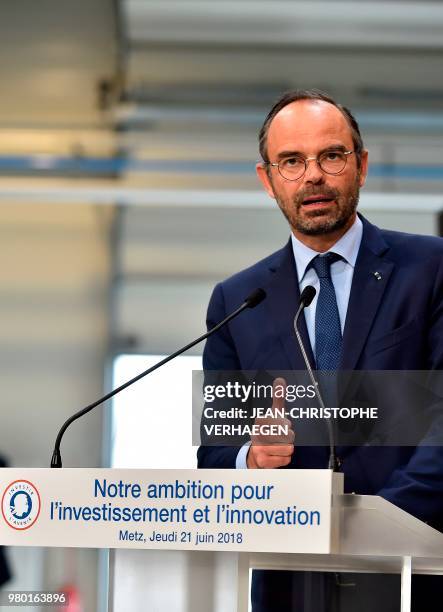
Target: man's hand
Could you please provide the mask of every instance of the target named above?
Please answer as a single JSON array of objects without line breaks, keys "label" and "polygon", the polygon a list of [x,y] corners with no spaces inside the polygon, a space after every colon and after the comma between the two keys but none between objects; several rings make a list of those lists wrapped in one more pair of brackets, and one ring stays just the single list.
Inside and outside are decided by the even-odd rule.
[{"label": "man's hand", "polygon": [[[276,468],[285,466],[289,464],[294,450],[294,442],[295,434],[291,427],[292,425],[288,419],[276,416],[275,418],[257,418],[254,424],[261,425],[283,425],[288,427],[288,436],[252,436],[252,442],[247,457],[247,466],[249,469],[266,468]],[[286,381],[282,378],[276,378],[273,383],[273,398],[272,409],[283,409],[285,404]],[[279,397],[276,397],[275,388],[279,386]]]}]

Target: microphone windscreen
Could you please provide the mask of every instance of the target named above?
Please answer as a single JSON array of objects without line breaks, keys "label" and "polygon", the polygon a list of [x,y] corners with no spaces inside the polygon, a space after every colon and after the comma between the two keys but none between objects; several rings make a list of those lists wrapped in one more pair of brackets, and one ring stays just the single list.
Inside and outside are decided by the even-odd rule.
[{"label": "microphone windscreen", "polygon": [[301,294],[300,299],[300,303],[302,304],[303,302],[304,307],[308,307],[310,305],[316,294],[316,290],[313,286],[309,285],[304,288],[304,289]]},{"label": "microphone windscreen", "polygon": [[266,292],[261,288],[256,288],[245,300],[245,302],[249,308],[254,308],[263,301],[266,297]]}]

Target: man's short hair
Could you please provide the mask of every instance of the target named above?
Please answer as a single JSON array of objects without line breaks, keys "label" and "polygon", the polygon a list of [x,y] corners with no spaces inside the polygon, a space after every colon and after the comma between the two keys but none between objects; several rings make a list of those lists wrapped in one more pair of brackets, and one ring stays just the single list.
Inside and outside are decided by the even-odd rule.
[{"label": "man's short hair", "polygon": [[320,100],[328,103],[338,108],[345,118],[349,126],[351,131],[354,149],[357,160],[357,166],[360,167],[361,163],[361,156],[364,146],[359,127],[357,121],[349,109],[335,101],[332,97],[318,89],[298,89],[286,93],[276,102],[269,112],[259,132],[259,148],[260,154],[264,162],[269,163],[267,151],[267,140],[270,124],[279,111],[291,103],[302,100]]}]

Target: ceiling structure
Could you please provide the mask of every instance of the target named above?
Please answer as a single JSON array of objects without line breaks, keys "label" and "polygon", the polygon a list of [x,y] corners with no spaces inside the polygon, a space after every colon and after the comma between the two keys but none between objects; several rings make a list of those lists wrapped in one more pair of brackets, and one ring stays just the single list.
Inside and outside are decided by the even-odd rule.
[{"label": "ceiling structure", "polygon": [[257,131],[271,103],[286,89],[316,87],[327,91],[352,108],[360,122],[373,167],[367,189],[375,191],[415,191],[440,194],[443,184],[443,87],[440,76],[443,53],[443,5],[439,2],[388,1],[384,2],[261,0],[226,0],[220,4],[209,0],[82,0],[74,2],[26,1],[5,6],[0,28],[0,69],[7,84],[0,99],[0,174],[4,176],[47,176],[105,179],[123,186],[178,189],[257,189],[254,166],[257,155]]},{"label": "ceiling structure", "polygon": [[373,164],[369,189],[394,191],[401,190],[439,191],[442,185],[443,86],[438,76],[441,68],[443,45],[443,5],[433,2],[273,1],[170,1],[123,0],[121,4],[122,19],[123,79],[122,101],[117,110],[117,121],[126,133],[121,143],[128,156],[139,161],[139,166],[128,173],[139,182],[144,170],[153,188],[161,185],[166,173],[159,172],[159,159],[170,171],[168,180],[177,188],[189,187],[190,181],[202,188],[213,187],[256,188],[253,163],[257,156],[257,132],[270,105],[284,91],[295,88],[316,87],[327,91],[354,110],[361,123]]}]

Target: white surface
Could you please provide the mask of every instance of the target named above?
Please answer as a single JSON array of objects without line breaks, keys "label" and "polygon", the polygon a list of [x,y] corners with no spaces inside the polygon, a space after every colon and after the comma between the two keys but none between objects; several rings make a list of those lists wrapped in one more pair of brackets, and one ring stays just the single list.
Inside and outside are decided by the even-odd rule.
[{"label": "white surface", "polygon": [[401,612],[410,612],[411,606],[411,579],[412,561],[410,556],[408,556],[403,558],[403,564],[401,578]]},{"label": "white surface", "polygon": [[[177,358],[146,377],[118,395],[113,401],[112,420],[111,466],[122,468],[191,468],[196,467],[196,448],[192,446],[192,369],[198,370],[202,368],[201,357],[185,355]],[[163,359],[165,355],[124,355],[115,359],[113,389]]]},{"label": "white surface", "polygon": [[[332,485],[343,487],[343,479],[329,470],[176,470],[52,469],[4,468],[0,473],[0,491],[2,495],[2,511],[6,520],[0,522],[0,545],[96,548],[129,548],[170,550],[311,553],[323,555],[332,552]],[[24,523],[11,512],[11,489],[17,491],[20,481],[25,481],[27,489],[34,489],[28,496],[30,500],[25,510],[29,511]]]}]

